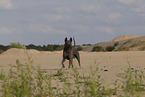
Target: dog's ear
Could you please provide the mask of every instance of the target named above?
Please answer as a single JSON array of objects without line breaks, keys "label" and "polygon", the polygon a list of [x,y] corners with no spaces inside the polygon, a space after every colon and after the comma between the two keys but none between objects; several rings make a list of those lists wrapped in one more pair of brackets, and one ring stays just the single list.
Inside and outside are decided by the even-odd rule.
[{"label": "dog's ear", "polygon": [[65,43],[67,40],[67,36],[65,39]]},{"label": "dog's ear", "polygon": [[72,42],[72,38],[70,38],[71,43]]}]

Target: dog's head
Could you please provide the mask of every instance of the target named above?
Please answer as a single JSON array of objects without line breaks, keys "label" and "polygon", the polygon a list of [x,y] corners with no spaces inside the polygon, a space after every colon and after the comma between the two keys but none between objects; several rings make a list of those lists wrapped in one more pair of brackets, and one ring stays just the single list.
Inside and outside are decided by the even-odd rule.
[{"label": "dog's head", "polygon": [[71,47],[72,45],[72,38],[69,39],[71,40],[67,40],[67,36],[65,39],[65,46],[67,47]]}]

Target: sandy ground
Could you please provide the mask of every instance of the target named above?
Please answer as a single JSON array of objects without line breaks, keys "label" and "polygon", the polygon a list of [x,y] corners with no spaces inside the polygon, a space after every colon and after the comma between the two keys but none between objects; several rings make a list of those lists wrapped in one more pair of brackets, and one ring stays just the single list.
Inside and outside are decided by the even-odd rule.
[{"label": "sandy ground", "polygon": [[[91,66],[94,67],[97,65],[98,65],[100,74],[102,79],[106,80],[107,83],[110,84],[116,80],[117,79],[119,79],[118,74],[123,73],[126,68],[129,67],[128,60],[130,63],[132,68],[145,70],[145,51],[124,51],[122,52],[80,52],[81,62],[81,64],[82,68],[78,69],[79,71],[80,74],[84,74],[83,73],[87,75],[90,71],[90,69],[89,69]],[[61,69],[62,51],[50,52],[41,52],[34,50],[27,50],[15,49],[11,49],[7,51],[0,55],[0,66],[3,67],[4,70],[7,71],[9,64],[15,65],[17,59],[20,60],[21,63],[24,64],[27,62],[28,62],[28,54],[30,55],[32,60],[33,60],[33,66],[36,67],[39,65],[41,68],[48,71],[48,73],[53,73],[57,72],[57,70]],[[79,68],[79,67],[76,60],[74,60],[75,65],[76,63],[77,68]],[[65,64],[66,68],[68,68],[68,61],[66,61]],[[72,72],[72,69],[64,69],[67,71]],[[107,70],[109,71],[104,71]]]}]

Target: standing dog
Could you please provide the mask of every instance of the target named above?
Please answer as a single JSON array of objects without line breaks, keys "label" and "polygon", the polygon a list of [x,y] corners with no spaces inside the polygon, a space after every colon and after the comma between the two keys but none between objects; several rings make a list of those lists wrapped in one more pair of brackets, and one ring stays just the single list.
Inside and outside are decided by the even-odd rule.
[{"label": "standing dog", "polygon": [[[79,53],[76,47],[75,48],[75,43],[74,44],[74,48],[72,45],[72,38],[69,39],[71,40],[67,40],[67,36],[65,39],[65,42],[64,47],[63,54],[62,67],[65,68],[64,63],[66,59],[69,60],[69,69],[71,64],[72,68],[73,68],[73,62],[72,64],[73,58],[76,58],[78,61],[80,67],[81,67],[80,62],[80,58]],[[73,41],[75,42],[75,40]]]}]

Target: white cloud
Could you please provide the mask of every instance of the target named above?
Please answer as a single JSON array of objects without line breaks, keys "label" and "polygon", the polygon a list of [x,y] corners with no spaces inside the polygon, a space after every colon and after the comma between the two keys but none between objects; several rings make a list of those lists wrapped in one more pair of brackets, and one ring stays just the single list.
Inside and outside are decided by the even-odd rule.
[{"label": "white cloud", "polygon": [[13,4],[12,4],[11,0],[0,0],[0,9],[5,9],[10,10],[14,8]]},{"label": "white cloud", "polygon": [[6,35],[17,34],[22,33],[22,30],[21,29],[13,28],[5,27],[1,27],[0,30],[0,35]]},{"label": "white cloud", "polygon": [[30,30],[34,32],[34,31],[38,33],[51,34],[66,34],[67,32],[63,30],[59,29],[56,29],[51,26],[40,24],[30,24],[30,27],[29,25]]}]

